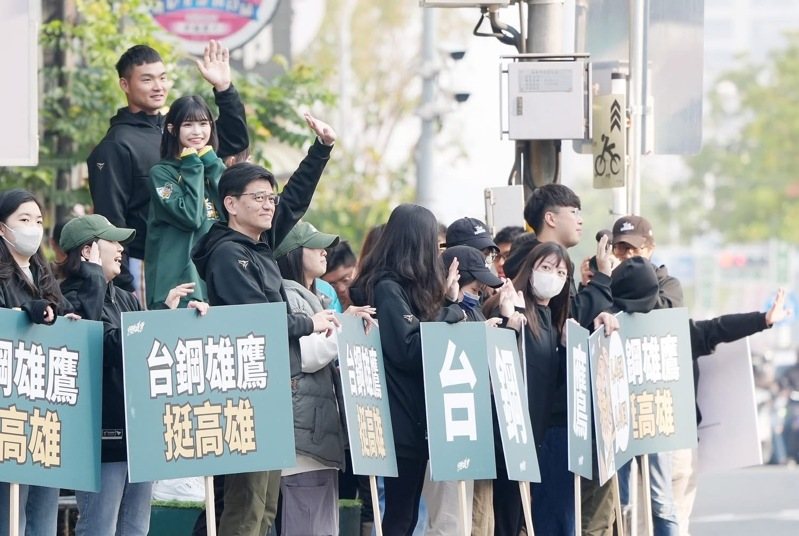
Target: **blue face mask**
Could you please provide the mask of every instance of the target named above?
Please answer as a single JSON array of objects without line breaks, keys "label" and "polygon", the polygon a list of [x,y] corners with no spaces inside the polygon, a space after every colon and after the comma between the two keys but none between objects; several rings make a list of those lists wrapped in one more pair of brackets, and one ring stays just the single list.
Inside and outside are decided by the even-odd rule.
[{"label": "blue face mask", "polygon": [[463,294],[463,298],[460,303],[461,307],[465,310],[473,310],[479,306],[480,296],[472,294],[468,292],[464,291]]}]

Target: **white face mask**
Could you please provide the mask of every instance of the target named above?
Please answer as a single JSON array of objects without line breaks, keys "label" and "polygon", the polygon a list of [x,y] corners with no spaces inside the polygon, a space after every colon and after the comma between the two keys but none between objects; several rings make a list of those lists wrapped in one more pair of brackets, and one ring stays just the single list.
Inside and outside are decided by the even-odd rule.
[{"label": "white face mask", "polygon": [[43,228],[40,226],[21,226],[14,229],[3,223],[7,230],[12,234],[14,238],[13,242],[9,240],[6,236],[2,236],[8,244],[20,255],[24,257],[31,257],[36,254],[41,244],[43,236]]},{"label": "white face mask", "polygon": [[554,273],[535,270],[533,273],[533,289],[535,296],[541,299],[550,299],[561,292],[566,282],[566,278],[561,277]]}]

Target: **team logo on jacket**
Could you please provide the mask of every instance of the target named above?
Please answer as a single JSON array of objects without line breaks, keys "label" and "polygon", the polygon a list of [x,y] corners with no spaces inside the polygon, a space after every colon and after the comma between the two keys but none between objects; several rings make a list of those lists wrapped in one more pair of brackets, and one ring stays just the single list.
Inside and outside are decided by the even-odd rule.
[{"label": "team logo on jacket", "polygon": [[408,323],[412,323],[413,322],[415,318],[414,315],[407,314],[409,315],[403,315],[403,317]]},{"label": "team logo on jacket", "polygon": [[249,262],[250,261],[246,260],[241,259],[237,261],[240,266],[244,269],[246,270],[248,268]]},{"label": "team logo on jacket", "polygon": [[168,184],[162,187],[156,188],[156,191],[159,197],[167,201],[171,196],[173,189],[171,184]]},{"label": "team logo on jacket", "polygon": [[104,162],[98,162],[97,161],[96,166],[100,172],[103,168],[105,164]]}]

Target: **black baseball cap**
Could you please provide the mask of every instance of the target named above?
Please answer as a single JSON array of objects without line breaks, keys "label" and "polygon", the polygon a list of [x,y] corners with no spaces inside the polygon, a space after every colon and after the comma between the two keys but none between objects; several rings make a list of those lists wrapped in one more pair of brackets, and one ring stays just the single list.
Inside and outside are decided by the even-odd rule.
[{"label": "black baseball cap", "polygon": [[454,246],[463,245],[470,246],[479,250],[491,248],[498,252],[499,249],[483,222],[474,218],[465,217],[454,221],[447,229],[445,247],[449,248]]},{"label": "black baseball cap", "polygon": [[454,258],[458,258],[458,270],[462,273],[468,273],[482,283],[494,288],[499,287],[504,283],[488,268],[485,257],[481,251],[470,246],[460,245],[447,248],[442,254],[442,258],[448,270]]}]

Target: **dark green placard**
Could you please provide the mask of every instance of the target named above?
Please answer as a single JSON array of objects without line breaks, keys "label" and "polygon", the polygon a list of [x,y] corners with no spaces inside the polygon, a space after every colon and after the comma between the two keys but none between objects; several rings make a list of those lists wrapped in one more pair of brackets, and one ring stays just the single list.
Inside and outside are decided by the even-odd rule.
[{"label": "dark green placard", "polygon": [[397,467],[392,425],[386,386],[385,373],[379,330],[375,325],[366,333],[361,319],[350,315],[337,314],[341,327],[337,334],[338,340],[339,364],[353,470],[354,474],[397,477]]},{"label": "dark green placard", "polygon": [[437,481],[495,479],[495,463],[491,409],[491,404],[485,326],[480,323],[421,323],[421,330],[428,439],[430,458],[431,479]]},{"label": "dark green placard", "polygon": [[101,378],[103,358],[103,323],[84,320],[71,320],[60,316],[51,326],[30,323],[27,313],[0,308],[0,390],[4,398],[0,406],[0,481],[97,492],[100,488],[100,444],[102,395]]},{"label": "dark green placard", "polygon": [[204,317],[189,309],[123,313],[123,336],[128,459],[131,482],[205,475],[238,473],[292,467],[295,463],[295,454],[286,315],[286,306],[282,303],[212,307]]}]

